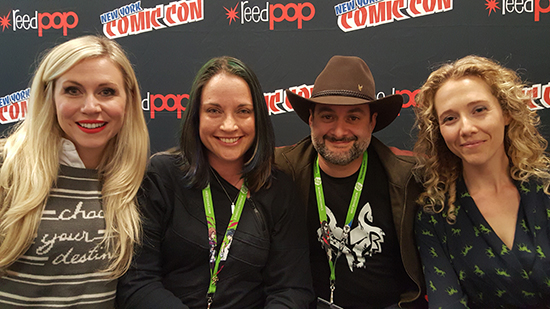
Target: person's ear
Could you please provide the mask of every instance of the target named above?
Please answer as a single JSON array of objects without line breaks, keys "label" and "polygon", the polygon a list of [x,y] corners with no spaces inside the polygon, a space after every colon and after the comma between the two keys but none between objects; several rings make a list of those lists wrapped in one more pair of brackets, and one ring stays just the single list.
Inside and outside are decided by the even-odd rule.
[{"label": "person's ear", "polygon": [[378,113],[376,112],[371,115],[370,127],[371,125],[371,131],[373,131],[376,125],[376,122]]}]

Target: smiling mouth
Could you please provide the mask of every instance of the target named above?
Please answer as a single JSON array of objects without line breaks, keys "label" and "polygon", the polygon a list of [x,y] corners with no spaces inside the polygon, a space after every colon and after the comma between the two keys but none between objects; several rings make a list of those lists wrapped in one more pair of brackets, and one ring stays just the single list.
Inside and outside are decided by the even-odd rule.
[{"label": "smiling mouth", "polygon": [[239,139],[239,137],[231,138],[223,138],[221,137],[219,138],[222,142],[227,143],[234,143],[238,141]]},{"label": "smiling mouth", "polygon": [[355,140],[356,139],[348,139],[350,138],[344,139],[329,139],[331,138],[325,140],[327,141],[326,145],[330,145],[330,147],[332,147],[336,149],[347,149],[354,144]]},{"label": "smiling mouth", "polygon": [[77,122],[78,125],[84,128],[89,129],[94,129],[105,126],[108,123],[106,122],[88,123]]},{"label": "smiling mouth", "polygon": [[346,137],[338,138],[331,136],[324,136],[324,139],[330,141],[328,142],[337,143],[343,143],[352,142],[357,140],[357,137]]},{"label": "smiling mouth", "polygon": [[467,142],[460,145],[463,147],[467,147],[476,146],[481,144],[485,141],[473,141],[471,142]]}]

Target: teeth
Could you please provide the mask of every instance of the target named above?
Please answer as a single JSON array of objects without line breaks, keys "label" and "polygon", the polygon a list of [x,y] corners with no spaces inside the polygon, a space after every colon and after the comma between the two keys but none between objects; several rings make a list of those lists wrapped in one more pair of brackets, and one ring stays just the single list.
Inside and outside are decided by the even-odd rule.
[{"label": "teeth", "polygon": [[85,128],[90,129],[94,129],[102,126],[106,123],[102,122],[104,123],[79,123],[79,125]]},{"label": "teeth", "polygon": [[237,141],[238,141],[239,138],[220,138],[221,141],[225,143],[233,143]]}]

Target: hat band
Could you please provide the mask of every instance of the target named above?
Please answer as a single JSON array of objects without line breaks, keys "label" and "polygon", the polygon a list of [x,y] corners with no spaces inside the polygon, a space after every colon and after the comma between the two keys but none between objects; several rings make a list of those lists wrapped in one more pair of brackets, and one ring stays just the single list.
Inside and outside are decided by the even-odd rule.
[{"label": "hat band", "polygon": [[354,97],[364,99],[371,101],[375,100],[371,97],[362,93],[356,92],[357,91],[345,90],[323,90],[325,91],[320,91],[314,94],[313,94],[311,98],[313,98],[325,96],[343,96]]}]

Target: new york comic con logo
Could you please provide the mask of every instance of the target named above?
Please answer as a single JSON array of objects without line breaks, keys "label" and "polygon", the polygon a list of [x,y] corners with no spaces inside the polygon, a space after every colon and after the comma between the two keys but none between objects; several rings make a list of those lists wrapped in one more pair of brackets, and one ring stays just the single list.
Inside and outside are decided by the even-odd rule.
[{"label": "new york comic con logo", "polygon": [[141,1],[128,4],[100,15],[100,20],[103,25],[103,31],[106,36],[112,39],[130,35],[134,35],[155,30],[159,30],[167,27],[172,27],[199,21],[204,20],[204,13],[203,0],[183,0],[179,1],[174,1],[166,5],[159,4],[152,8],[141,8]]},{"label": "new york comic con logo", "polygon": [[0,124],[6,124],[15,122],[24,119],[26,115],[27,109],[28,98],[30,97],[30,88],[27,88],[2,97],[0,97]]},{"label": "new york comic con logo", "polygon": [[404,20],[411,18],[416,18],[438,13],[446,12],[453,9],[453,0],[350,0],[336,5],[334,7],[337,18],[337,24],[342,31],[347,32]]},{"label": "new york comic con logo", "polygon": [[237,19],[242,24],[253,22],[256,23],[265,22],[269,22],[269,29],[274,30],[275,24],[284,21],[293,22],[297,22],[297,29],[302,29],[303,22],[310,21],[315,15],[315,7],[311,2],[280,4],[281,3],[271,4],[266,1],[265,6],[249,5],[249,1],[242,1],[237,3],[234,7],[224,7],[230,26],[233,22],[238,23]]},{"label": "new york comic con logo", "polygon": [[514,13],[519,14],[530,13],[534,14],[534,21],[537,22],[540,20],[540,14],[550,13],[550,1],[546,0],[542,1],[546,3],[545,9],[541,5],[541,0],[502,0],[502,3],[496,0],[486,0],[485,6],[489,17],[493,12],[497,14],[497,10],[501,11],[501,14],[504,15]]},{"label": "new york comic con logo", "polygon": [[[73,29],[78,25],[79,19],[77,14],[71,11],[67,12],[58,12],[50,13],[46,12],[42,13],[34,10],[34,15],[22,14],[19,9],[15,9],[4,16],[0,16],[0,24],[3,33],[6,28],[12,28],[14,32],[18,30],[31,30],[29,29],[37,30],[39,38],[43,36],[43,31],[51,28],[56,29],[62,29],[63,36],[67,36],[68,29]],[[12,19],[9,18],[11,14]]]}]

